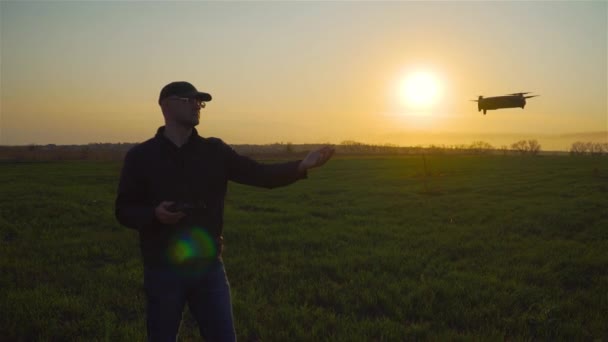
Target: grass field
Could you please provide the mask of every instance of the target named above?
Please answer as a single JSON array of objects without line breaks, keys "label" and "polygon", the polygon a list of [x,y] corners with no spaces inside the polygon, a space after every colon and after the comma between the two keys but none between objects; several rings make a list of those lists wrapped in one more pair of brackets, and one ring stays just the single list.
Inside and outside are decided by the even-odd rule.
[{"label": "grass field", "polygon": [[[285,188],[267,190],[231,184],[226,202],[225,249],[224,259],[232,290],[236,329],[240,341],[321,341],[484,340],[608,340],[608,158],[585,156],[426,156],[426,172],[421,155],[390,158],[336,159],[309,174],[309,178]],[[136,232],[122,227],[114,220],[113,203],[121,164],[105,162],[68,162],[60,163],[1,163],[0,173],[0,340],[83,341],[143,341],[145,330],[142,272]],[[198,331],[186,309],[180,332],[181,340],[198,340]]]}]

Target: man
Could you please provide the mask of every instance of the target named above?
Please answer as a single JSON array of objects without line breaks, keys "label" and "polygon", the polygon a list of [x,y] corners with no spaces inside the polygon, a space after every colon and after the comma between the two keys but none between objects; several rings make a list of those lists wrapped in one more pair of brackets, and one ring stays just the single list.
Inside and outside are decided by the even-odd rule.
[{"label": "man", "polygon": [[165,126],[159,128],[154,137],[132,148],[125,157],[116,200],[115,213],[120,224],[138,231],[144,266],[144,285],[146,297],[147,335],[149,341],[175,341],[186,302],[197,322],[202,336],[208,341],[236,341],[229,286],[221,257],[224,202],[228,181],[268,188],[284,186],[307,177],[307,170],[325,164],[335,152],[332,148],[326,147],[311,152],[302,160],[276,164],[262,164],[238,154],[220,139],[200,137],[195,128],[199,123],[201,109],[212,99],[211,94],[200,92],[189,82],[173,82],[162,88],[158,101],[165,119]]}]

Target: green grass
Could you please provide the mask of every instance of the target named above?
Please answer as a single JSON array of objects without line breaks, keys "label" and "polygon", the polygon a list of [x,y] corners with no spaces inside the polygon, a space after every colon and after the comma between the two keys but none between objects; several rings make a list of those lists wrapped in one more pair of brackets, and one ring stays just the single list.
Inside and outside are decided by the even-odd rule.
[{"label": "green grass", "polygon": [[[453,340],[608,340],[608,158],[559,156],[522,157],[482,156],[427,156],[427,170],[420,156],[387,158],[336,159],[310,173],[309,178],[285,188],[270,190],[231,184],[226,202],[224,259],[232,290],[236,330],[239,340],[286,341],[336,340],[340,341]],[[119,226],[113,215],[113,203],[121,164],[106,162],[68,162],[60,163],[0,163],[0,340],[142,341],[145,334],[143,279],[136,232]],[[180,332],[181,340],[198,340],[197,328],[186,309]]]}]

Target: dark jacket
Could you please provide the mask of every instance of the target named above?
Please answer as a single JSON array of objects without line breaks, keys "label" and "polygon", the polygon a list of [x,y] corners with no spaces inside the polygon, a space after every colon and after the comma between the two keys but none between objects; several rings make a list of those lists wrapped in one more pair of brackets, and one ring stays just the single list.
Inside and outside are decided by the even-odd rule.
[{"label": "dark jacket", "polygon": [[[115,206],[115,214],[120,224],[139,231],[140,245],[145,265],[167,264],[172,241],[175,241],[177,235],[186,233],[195,227],[204,230],[209,236],[217,241],[221,239],[223,227],[224,200],[229,180],[244,184],[269,188],[284,186],[306,177],[306,173],[297,170],[300,161],[296,161],[277,164],[263,164],[238,154],[220,139],[200,137],[195,129],[187,142],[179,148],[163,135],[164,127],[160,127],[155,137],[135,146],[127,152],[121,174]],[[174,225],[166,225],[158,221],[155,215],[155,209],[162,201],[181,201],[192,204],[195,208],[189,211],[186,216]]]}]

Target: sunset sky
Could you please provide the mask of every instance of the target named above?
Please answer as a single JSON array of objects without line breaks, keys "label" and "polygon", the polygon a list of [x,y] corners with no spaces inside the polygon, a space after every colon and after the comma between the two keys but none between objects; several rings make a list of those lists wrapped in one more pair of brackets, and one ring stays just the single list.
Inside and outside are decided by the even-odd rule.
[{"label": "sunset sky", "polygon": [[[95,142],[141,142],[151,137],[164,122],[157,101],[160,88],[171,81],[186,80],[214,97],[202,113],[199,134],[218,137],[230,144],[287,142],[298,143],[339,143],[347,139],[370,143],[416,144],[449,143],[448,137],[460,136],[470,143],[475,135],[541,136],[545,135],[608,131],[607,2],[552,1],[464,2],[223,2],[58,2],[0,1],[0,49],[0,145],[47,144],[83,144]],[[490,96],[529,91],[542,96],[530,99],[525,109],[515,108],[479,113],[475,101],[478,95]],[[414,75],[431,78],[433,95],[416,105],[410,97],[426,85]]]}]

